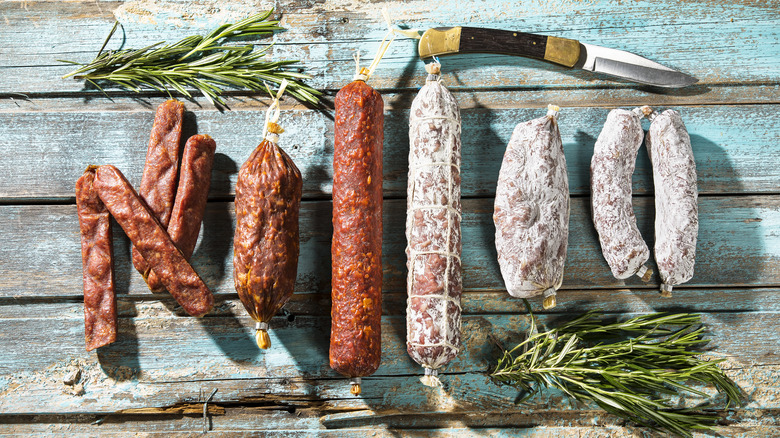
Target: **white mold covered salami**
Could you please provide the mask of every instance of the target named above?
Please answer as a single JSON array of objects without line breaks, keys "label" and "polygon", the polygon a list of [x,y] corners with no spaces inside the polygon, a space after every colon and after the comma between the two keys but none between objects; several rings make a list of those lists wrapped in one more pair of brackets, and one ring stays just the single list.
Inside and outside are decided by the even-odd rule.
[{"label": "white mold covered salami", "polygon": [[411,105],[409,134],[410,143],[406,231],[408,245],[406,249],[408,274],[407,283],[407,351],[414,360],[425,368],[425,375],[420,381],[429,386],[438,385],[437,370],[457,356],[461,348],[461,259],[460,145],[461,123],[457,102],[451,93],[440,83],[438,62],[427,65],[428,78]]},{"label": "white mold covered salami", "polygon": [[664,296],[671,296],[672,287],[686,282],[693,277],[698,228],[697,177],[694,158],[689,135],[679,113],[673,110],[667,110],[652,119],[646,142],[652,163],[655,195],[655,243],[654,252],[659,274],[662,280],[661,291]]},{"label": "white mold covered salami", "polygon": [[611,111],[595,144],[591,165],[591,196],[593,222],[598,234],[602,252],[615,278],[625,279],[635,274],[647,282],[652,272],[645,265],[649,257],[649,250],[638,229],[632,205],[632,177],[638,152],[645,134],[640,123],[642,108],[632,111],[617,108]]},{"label": "white mold covered salami", "polygon": [[524,298],[544,295],[544,308],[554,307],[556,302],[556,292],[562,284],[564,265],[566,258],[570,208],[567,169],[557,120],[558,108],[551,105],[546,116],[516,125],[504,156],[498,180],[493,218],[496,230],[496,247],[500,269],[508,292],[512,296]]}]

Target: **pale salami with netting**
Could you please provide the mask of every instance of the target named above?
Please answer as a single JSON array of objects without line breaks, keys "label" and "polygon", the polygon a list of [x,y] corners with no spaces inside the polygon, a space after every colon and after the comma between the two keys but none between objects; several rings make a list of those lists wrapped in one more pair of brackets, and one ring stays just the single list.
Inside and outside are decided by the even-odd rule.
[{"label": "pale salami with netting", "polygon": [[493,215],[496,231],[496,246],[499,265],[507,290],[512,296],[524,298],[543,295],[545,309],[556,305],[556,292],[562,284],[564,265],[566,258],[570,208],[567,169],[557,120],[558,108],[551,105],[546,116],[517,125],[508,144],[499,174]]},{"label": "pale salami with netting", "polygon": [[420,380],[429,387],[438,385],[437,370],[456,357],[461,348],[461,231],[460,172],[461,150],[461,121],[457,102],[454,97],[441,83],[438,62],[427,66],[428,78],[411,105],[409,134],[410,144],[406,227],[407,249],[407,351],[414,360],[425,368],[425,376]]},{"label": "pale salami with netting", "polygon": [[698,228],[697,179],[695,163],[689,135],[679,113],[673,110],[667,110],[653,119],[646,138],[646,142],[652,163],[655,195],[655,241],[654,252],[659,274],[662,280],[661,291],[663,296],[671,296],[672,287],[686,282],[693,277]]},{"label": "pale salami with netting", "polygon": [[591,165],[592,214],[594,225],[597,231],[603,255],[616,279],[625,279],[635,274],[647,282],[652,272],[645,265],[649,257],[649,250],[638,229],[632,203],[632,177],[635,167],[636,158],[644,136],[641,121],[642,109],[633,110],[615,109],[609,113],[603,129],[595,144]]}]

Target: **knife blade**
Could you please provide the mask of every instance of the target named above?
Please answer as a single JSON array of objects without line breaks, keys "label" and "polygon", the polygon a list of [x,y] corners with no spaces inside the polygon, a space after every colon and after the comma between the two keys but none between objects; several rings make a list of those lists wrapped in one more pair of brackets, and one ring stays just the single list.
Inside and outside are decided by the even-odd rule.
[{"label": "knife blade", "polygon": [[422,58],[460,53],[493,53],[527,57],[546,61],[567,67],[600,73],[639,83],[661,87],[680,88],[697,83],[698,79],[630,52],[589,44],[566,38],[494,29],[466,27],[436,27],[426,30],[421,36],[418,46],[418,54]]}]

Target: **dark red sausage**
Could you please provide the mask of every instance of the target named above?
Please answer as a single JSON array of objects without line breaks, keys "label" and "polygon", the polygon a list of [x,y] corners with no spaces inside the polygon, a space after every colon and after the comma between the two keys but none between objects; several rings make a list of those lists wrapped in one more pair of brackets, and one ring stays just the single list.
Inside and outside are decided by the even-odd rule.
[{"label": "dark red sausage", "polygon": [[[301,173],[292,160],[275,142],[265,138],[241,167],[236,185],[235,209],[236,213],[236,227],[234,241],[234,284],[240,299],[247,311],[259,325],[256,335],[260,348],[270,348],[270,340],[267,334],[267,324],[291,297],[295,286],[299,252],[299,212],[302,190],[302,180]],[[276,138],[275,129],[271,129],[269,137]]]},{"label": "dark red sausage", "polygon": [[[171,239],[181,251],[186,259],[190,259],[196,245],[207,201],[210,184],[212,168],[216,146],[215,141],[207,135],[194,135],[188,139],[183,152],[181,167],[176,196],[167,231]],[[148,272],[147,283],[150,289],[155,292],[163,291],[164,287],[153,270]]]},{"label": "dark red sausage", "polygon": [[[164,228],[168,226],[172,211],[177,188],[177,178],[179,166],[179,159],[180,145],[184,108],[183,103],[176,100],[168,100],[158,106],[148,146],[144,170],[140,187],[138,193]],[[132,256],[133,264],[146,280],[149,274],[149,265],[137,250],[133,247]]]},{"label": "dark red sausage", "polygon": [[[380,365],[381,350],[382,226],[382,187],[383,101],[380,94],[361,80],[355,80],[340,90],[335,99],[335,133],[333,195],[332,286],[332,328],[330,342],[330,367],[348,377],[363,377],[373,374]],[[353,385],[353,393],[359,393],[359,385]]]},{"label": "dark red sausage", "polygon": [[150,266],[159,276],[162,283],[187,313],[193,316],[202,316],[209,312],[213,306],[213,295],[170,238],[163,227],[119,170],[109,164],[97,168],[96,172],[95,187],[100,198],[131,241]]},{"label": "dark red sausage", "polygon": [[76,182],[76,200],[81,238],[83,269],[85,327],[86,350],[90,351],[94,349],[115,342],[117,333],[117,318],[115,297],[113,255],[111,226],[109,212],[98,196],[94,187],[95,175],[95,167],[91,165]]}]

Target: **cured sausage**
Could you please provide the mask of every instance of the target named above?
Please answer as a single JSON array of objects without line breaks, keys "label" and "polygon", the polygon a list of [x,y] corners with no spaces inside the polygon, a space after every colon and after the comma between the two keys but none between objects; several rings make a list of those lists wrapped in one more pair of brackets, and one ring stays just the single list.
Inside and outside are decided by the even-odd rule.
[{"label": "cured sausage", "polygon": [[428,386],[437,386],[439,382],[437,377],[438,369],[456,357],[461,348],[461,231],[460,172],[461,150],[461,121],[457,102],[452,94],[441,84],[439,63],[432,63],[425,67],[429,73],[425,84],[418,93],[411,106],[409,136],[410,143],[406,230],[407,246],[407,353],[426,370],[421,381]]},{"label": "cured sausage", "polygon": [[635,167],[636,158],[644,136],[641,122],[642,108],[633,111],[617,109],[611,111],[595,144],[591,165],[592,217],[598,235],[603,254],[614,276],[618,279],[625,279],[635,274],[641,277],[643,281],[648,281],[652,272],[645,265],[649,257],[649,250],[639,231],[632,205],[632,177]]},{"label": "cured sausage", "polygon": [[[138,193],[163,227],[167,227],[169,223],[177,189],[177,178],[179,166],[180,141],[184,114],[184,107],[182,102],[175,100],[168,100],[158,106],[148,146],[144,170],[140,187]],[[133,264],[146,281],[148,277],[150,267],[137,249],[133,247],[132,254]]]},{"label": "cured sausage", "polygon": [[95,178],[95,166],[90,166],[77,181],[75,187],[77,211],[80,229],[83,267],[85,332],[86,350],[89,351],[114,342],[117,335],[117,317],[114,280],[114,264],[110,216],[108,210],[98,196],[94,186]]},{"label": "cured sausage", "polygon": [[170,238],[164,228],[118,169],[110,165],[103,165],[96,169],[95,187],[99,196],[111,214],[149,265],[157,274],[165,287],[189,315],[200,317],[209,312],[213,306],[214,300],[211,292]]},{"label": "cured sausage", "polygon": [[[181,167],[176,195],[167,230],[168,234],[187,260],[191,258],[196,245],[207,202],[216,145],[215,141],[209,135],[194,135],[188,139],[183,152]],[[164,287],[153,270],[149,270],[147,281],[149,288],[154,292],[163,291]]]},{"label": "cured sausage", "polygon": [[234,284],[240,299],[247,311],[256,322],[256,337],[259,348],[266,349],[270,347],[270,339],[267,333],[269,320],[284,306],[294,292],[299,252],[299,212],[302,193],[302,180],[301,173],[292,160],[277,144],[278,134],[283,131],[275,122],[267,123],[268,134],[240,168],[236,185],[235,207],[236,213],[236,229],[234,239]]},{"label": "cured sausage", "polygon": [[502,162],[498,180],[493,217],[496,229],[496,246],[499,265],[505,284],[510,295],[523,298],[543,295],[545,310],[556,305],[556,292],[562,284],[564,264],[566,258],[570,208],[567,172],[563,148],[557,122],[558,108],[550,105],[546,116],[517,125],[511,137]]},{"label": "cured sausage", "polygon": [[661,292],[663,296],[670,297],[673,286],[687,282],[693,277],[698,230],[697,179],[695,163],[689,135],[679,113],[673,110],[667,110],[653,118],[646,141],[652,164],[655,196],[655,242],[654,251],[657,267],[662,281]]},{"label": "cured sausage", "polygon": [[381,95],[364,81],[368,73],[340,89],[335,100],[335,130],[333,192],[332,287],[332,321],[329,356],[331,368],[352,379],[351,393],[360,394],[360,378],[374,373],[379,366],[381,355],[382,226],[383,128],[383,101]]}]

